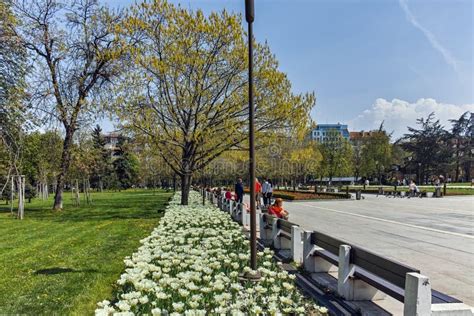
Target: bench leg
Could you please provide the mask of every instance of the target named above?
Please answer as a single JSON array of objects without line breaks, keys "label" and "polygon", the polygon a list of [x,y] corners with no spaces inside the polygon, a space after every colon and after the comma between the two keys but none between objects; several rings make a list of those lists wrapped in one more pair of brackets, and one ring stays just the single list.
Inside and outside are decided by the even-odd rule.
[{"label": "bench leg", "polygon": [[242,219],[242,225],[245,226],[250,226],[250,215],[247,211],[243,209],[241,205],[240,206],[240,212]]},{"label": "bench leg", "polygon": [[296,226],[292,226],[291,235],[291,252],[294,263],[295,262],[299,265],[303,263],[303,245],[302,234],[302,230],[300,227]]},{"label": "bench leg", "polygon": [[281,243],[279,235],[278,237],[279,231],[279,229],[277,225],[278,220],[274,220],[272,226],[272,233],[271,237],[274,249],[281,249]]},{"label": "bench leg", "polygon": [[[327,273],[334,272],[338,271],[338,267],[321,257],[313,255],[314,271],[312,272],[319,273],[323,273],[321,272]],[[324,249],[317,246],[315,246],[314,250],[322,250]]]},{"label": "bench leg", "polygon": [[310,273],[331,272],[335,272],[337,268],[329,262],[318,256],[313,255],[314,251],[322,248],[316,246],[311,243],[311,237],[312,231],[303,231],[303,261],[304,269]]},{"label": "bench leg", "polygon": [[422,275],[417,273],[407,273],[405,283],[404,310],[404,316],[431,315],[431,285],[428,277]]},{"label": "bench leg", "polygon": [[259,219],[260,235],[260,239],[264,240],[268,239],[266,232],[264,218],[264,214],[259,214]]},{"label": "bench leg", "polygon": [[354,296],[354,287],[353,280],[354,266],[350,262],[350,255],[351,247],[347,245],[341,245],[339,248],[338,276],[338,294],[348,300],[353,300]]},{"label": "bench leg", "polygon": [[311,242],[311,236],[312,232],[310,231],[303,231],[303,265],[305,270],[309,272],[314,272],[314,263],[312,254],[314,247],[314,246]]},{"label": "bench leg", "polygon": [[355,266],[350,263],[350,255],[351,247],[348,245],[341,245],[339,249],[338,276],[338,294],[348,300],[377,300],[384,299],[386,295],[372,286],[361,280],[354,278]]}]

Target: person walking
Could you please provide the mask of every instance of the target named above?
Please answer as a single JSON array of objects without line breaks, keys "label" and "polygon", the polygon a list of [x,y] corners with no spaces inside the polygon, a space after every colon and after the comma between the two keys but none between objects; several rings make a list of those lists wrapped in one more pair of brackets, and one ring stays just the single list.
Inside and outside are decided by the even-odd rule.
[{"label": "person walking", "polygon": [[368,188],[370,183],[368,178],[367,178],[364,183],[364,190],[365,190],[367,186]]},{"label": "person walking", "polygon": [[269,197],[271,194],[272,189],[271,184],[267,178],[262,185],[262,193],[264,205],[265,207],[269,205],[270,204]]},{"label": "person walking", "polygon": [[239,178],[238,177],[237,182],[235,185],[235,190],[234,190],[237,197],[236,201],[239,203],[243,203],[244,189],[243,183],[241,178]]},{"label": "person walking", "polygon": [[269,187],[267,194],[267,202],[268,204],[266,205],[271,205],[272,203],[273,187],[273,185],[270,179],[269,181],[268,179]]},{"label": "person walking", "polygon": [[260,209],[261,209],[261,198],[262,186],[260,182],[259,183],[258,178],[255,178],[255,191],[256,207]]},{"label": "person walking", "polygon": [[415,182],[412,180],[410,180],[409,187],[410,197],[414,197],[416,196],[416,192],[417,188]]}]

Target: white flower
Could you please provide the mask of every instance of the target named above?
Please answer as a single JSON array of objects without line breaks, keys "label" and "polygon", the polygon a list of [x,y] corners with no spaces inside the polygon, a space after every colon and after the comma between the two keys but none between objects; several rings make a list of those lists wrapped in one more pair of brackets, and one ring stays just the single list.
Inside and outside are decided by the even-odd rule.
[{"label": "white flower", "polygon": [[130,306],[127,302],[123,301],[119,301],[116,305],[120,310],[125,311],[129,311],[131,307]]},{"label": "white flower", "polygon": [[184,305],[184,303],[180,303],[182,302],[178,303],[172,303],[172,306],[175,311],[179,312],[183,311]]},{"label": "white flower", "polygon": [[96,304],[100,307],[105,307],[109,305],[111,303],[107,300],[105,300]]},{"label": "white flower", "polygon": [[179,289],[179,291],[178,291],[180,296],[185,297],[189,296],[189,291],[188,291],[184,289]]},{"label": "white flower", "polygon": [[283,282],[282,285],[285,289],[290,290],[291,290],[295,287],[293,285],[287,282]]},{"label": "white flower", "polygon": [[283,304],[289,305],[293,304],[293,300],[289,297],[282,296],[281,295],[280,300]]},{"label": "white flower", "polygon": [[[273,252],[267,248],[257,254],[263,261],[257,269],[263,275],[259,283],[242,285],[238,280],[240,273],[257,273],[248,267],[250,256],[248,241],[241,232],[239,225],[231,220],[230,216],[210,204],[202,205],[202,199],[198,193],[191,192],[188,206],[180,205],[180,193],[175,194],[158,226],[153,231],[150,236],[141,240],[141,245],[133,255],[124,259],[125,271],[117,282],[123,294],[114,298],[115,304],[105,301],[98,304],[97,315],[131,315],[135,312],[150,311],[152,315],[172,315],[203,316],[209,313],[227,315],[262,314],[279,315],[283,312],[303,314],[308,302],[294,289],[294,275],[290,275],[273,264]],[[324,309],[316,306],[315,310],[323,313]],[[209,310],[197,309],[204,304]],[[279,310],[279,306],[286,308]]]}]

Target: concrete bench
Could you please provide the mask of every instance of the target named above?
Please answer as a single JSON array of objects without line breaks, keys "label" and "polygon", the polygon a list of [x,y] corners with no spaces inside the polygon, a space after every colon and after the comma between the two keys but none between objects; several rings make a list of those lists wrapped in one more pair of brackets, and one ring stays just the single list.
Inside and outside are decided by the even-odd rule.
[{"label": "concrete bench", "polygon": [[305,270],[316,273],[324,272],[328,273],[337,271],[337,291],[339,295],[349,301],[372,300],[379,300],[388,295],[404,303],[404,315],[408,316],[415,315],[442,315],[440,310],[453,312],[457,315],[461,315],[468,310],[468,306],[463,304],[457,299],[431,289],[429,279],[425,276],[421,275],[419,270],[375,254],[362,248],[322,233],[305,231],[303,238],[304,245],[303,250],[303,262]]},{"label": "concrete bench", "polygon": [[263,214],[259,214],[259,221],[260,239],[263,245],[267,246],[271,246],[272,242],[273,223],[276,219],[277,218],[268,214],[262,213]]},{"label": "concrete bench", "polygon": [[302,230],[298,225],[282,219],[266,214],[260,214],[259,220],[260,228],[260,238],[263,245],[272,247],[280,258],[279,259],[284,262],[294,262],[301,265],[303,261],[303,251]]}]

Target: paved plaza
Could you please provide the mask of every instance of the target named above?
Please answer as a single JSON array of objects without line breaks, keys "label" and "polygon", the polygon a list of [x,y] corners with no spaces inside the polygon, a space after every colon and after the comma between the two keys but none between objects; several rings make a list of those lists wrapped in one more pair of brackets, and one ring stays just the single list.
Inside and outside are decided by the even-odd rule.
[{"label": "paved plaza", "polygon": [[364,200],[285,202],[284,206],[290,213],[290,220],[309,230],[316,230],[361,246],[376,253],[420,269],[421,273],[430,277],[433,288],[459,299],[472,306],[474,305],[474,197],[417,198],[393,198],[371,195],[366,195]]}]

